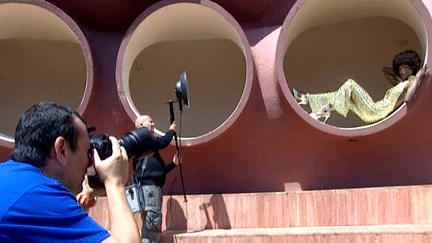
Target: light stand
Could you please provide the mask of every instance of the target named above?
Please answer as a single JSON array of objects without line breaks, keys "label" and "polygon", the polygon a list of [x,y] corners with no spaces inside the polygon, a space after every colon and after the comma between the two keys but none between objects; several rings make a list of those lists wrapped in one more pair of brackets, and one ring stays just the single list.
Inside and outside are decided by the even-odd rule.
[{"label": "light stand", "polygon": [[[180,80],[176,83],[175,90],[175,91],[177,98],[177,102],[179,103],[180,119],[180,137],[181,135],[181,122],[182,118],[183,104],[185,104],[188,108],[190,107],[189,98],[188,85],[187,81],[186,72],[183,72],[180,76]],[[174,136],[177,152],[179,159],[179,169],[185,202],[187,202],[187,200],[185,190],[184,180],[182,170],[182,165],[181,144],[179,145],[177,135],[178,134],[174,133]],[[175,121],[173,105],[173,101],[169,100],[168,102],[170,107],[170,122],[171,124]],[[181,139],[180,142],[181,143]]]}]

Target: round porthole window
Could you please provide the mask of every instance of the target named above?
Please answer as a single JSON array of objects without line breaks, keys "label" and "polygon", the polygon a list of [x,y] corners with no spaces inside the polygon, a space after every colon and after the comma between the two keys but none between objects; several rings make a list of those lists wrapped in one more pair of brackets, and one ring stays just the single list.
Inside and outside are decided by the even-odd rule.
[{"label": "round porthole window", "polygon": [[182,73],[186,73],[189,88],[190,102],[190,109],[184,108],[180,118],[178,104],[174,103],[176,121],[182,118],[182,140],[184,145],[188,145],[205,142],[217,136],[227,129],[237,118],[241,112],[249,96],[252,79],[253,67],[250,47],[242,30],[236,21],[224,10],[217,4],[210,2],[195,3],[178,1],[161,1],[148,9],[138,17],[129,29],[120,47],[116,71],[117,85],[122,103],[132,120],[142,114],[149,114],[159,127],[169,127],[170,117],[168,101],[177,101],[174,89]]},{"label": "round porthole window", "polygon": [[[280,84],[287,100],[298,114],[306,121],[317,128],[333,134],[346,136],[366,134],[378,131],[393,124],[407,113],[406,104],[391,106],[389,113],[380,118],[370,119],[370,114],[362,114],[370,111],[355,111],[365,106],[380,101],[386,96],[386,92],[392,89],[396,85],[390,82],[383,70],[391,70],[393,60],[396,55],[407,50],[412,50],[418,53],[421,67],[427,62],[428,42],[427,31],[423,21],[430,21],[430,16],[424,16],[409,0],[395,1],[391,4],[386,1],[329,1],[309,0],[307,1],[298,1],[289,14],[284,22],[278,42],[276,67]],[[401,91],[395,99],[403,95]]]},{"label": "round porthole window", "polygon": [[62,105],[70,107],[83,112],[88,102],[92,85],[93,74],[92,69],[92,61],[88,44],[82,32],[69,16],[53,5],[43,1],[10,1],[0,4],[0,93],[1,98],[0,103],[1,137],[0,142],[3,146],[12,148],[15,129],[21,114],[30,107],[40,101],[52,101]]}]

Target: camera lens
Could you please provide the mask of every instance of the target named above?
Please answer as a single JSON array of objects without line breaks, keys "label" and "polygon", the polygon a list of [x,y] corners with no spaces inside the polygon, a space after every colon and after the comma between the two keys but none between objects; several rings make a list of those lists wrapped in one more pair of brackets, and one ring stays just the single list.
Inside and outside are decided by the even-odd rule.
[{"label": "camera lens", "polygon": [[[119,139],[120,145],[124,147],[127,153],[129,159],[136,159],[142,157],[148,156],[153,154],[151,147],[153,143],[153,137],[147,128],[139,128],[128,133],[123,137]],[[97,134],[90,137],[91,149],[95,149],[98,151],[99,157],[103,160],[107,158],[112,155],[112,144],[109,135],[103,134]]]},{"label": "camera lens", "polygon": [[124,147],[126,150],[129,158],[133,158],[134,159],[151,155],[154,152],[151,150],[152,140],[152,136],[147,128],[139,128],[128,133],[123,137],[119,139],[120,145]]}]

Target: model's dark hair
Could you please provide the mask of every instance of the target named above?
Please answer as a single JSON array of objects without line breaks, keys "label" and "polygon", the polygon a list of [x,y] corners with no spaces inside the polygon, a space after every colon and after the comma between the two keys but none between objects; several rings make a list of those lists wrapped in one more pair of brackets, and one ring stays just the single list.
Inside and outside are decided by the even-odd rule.
[{"label": "model's dark hair", "polygon": [[50,102],[40,102],[29,109],[22,114],[15,131],[15,146],[11,156],[13,160],[31,164],[39,168],[45,166],[46,160],[53,145],[56,139],[61,136],[70,143],[72,151],[76,149],[79,132],[75,124],[75,116],[86,122],[75,110]]},{"label": "model's dark hair", "polygon": [[408,65],[413,71],[413,75],[414,75],[420,70],[421,64],[421,60],[419,56],[416,51],[411,50],[407,50],[407,51],[402,52],[395,56],[393,60],[393,70],[396,75],[399,76],[399,67],[404,64]]}]

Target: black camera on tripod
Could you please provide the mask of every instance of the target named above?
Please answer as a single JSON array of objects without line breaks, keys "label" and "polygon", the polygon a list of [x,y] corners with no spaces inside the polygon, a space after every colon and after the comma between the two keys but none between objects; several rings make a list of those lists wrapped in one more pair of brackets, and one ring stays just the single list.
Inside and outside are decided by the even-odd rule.
[{"label": "black camera on tripod", "polygon": [[[128,133],[123,137],[119,139],[120,145],[124,147],[127,153],[129,159],[136,159],[141,157],[145,157],[153,154],[151,147],[153,144],[153,136],[147,128],[139,128]],[[90,137],[91,149],[96,149],[98,153],[100,158],[103,160],[107,158],[112,155],[112,144],[108,134],[97,134]]]}]

